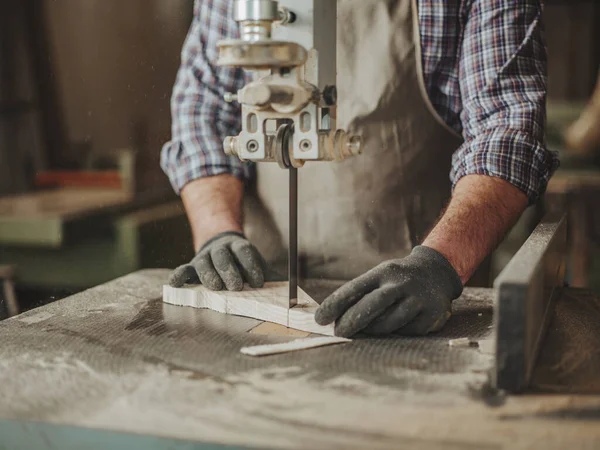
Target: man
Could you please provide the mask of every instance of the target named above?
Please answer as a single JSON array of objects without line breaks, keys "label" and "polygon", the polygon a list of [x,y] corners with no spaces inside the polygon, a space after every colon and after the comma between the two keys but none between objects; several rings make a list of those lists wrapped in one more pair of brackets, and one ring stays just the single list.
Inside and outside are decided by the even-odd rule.
[{"label": "man", "polygon": [[[541,24],[542,6],[540,0],[446,0],[346,0],[338,2],[338,81],[340,126],[363,134],[364,154],[341,163],[312,163],[299,170],[300,195],[299,228],[306,276],[351,279],[322,303],[314,318],[320,325],[335,322],[337,335],[400,333],[422,335],[439,330],[451,315],[451,304],[482,261],[490,254],[528,205],[538,201],[559,161],[544,146],[546,79],[546,57]],[[191,224],[198,256],[172,273],[171,285],[200,282],[211,289],[241,290],[244,281],[258,287],[271,276],[257,246],[274,261],[286,248],[276,241],[285,234],[286,196],[276,192],[284,188],[285,172],[268,162],[251,167],[223,154],[222,139],[239,132],[239,105],[224,103],[222,94],[240,89],[250,77],[242,71],[215,66],[217,40],[238,37],[238,28],[232,18],[233,0],[196,0],[194,21],[182,53],[182,61],[173,96],[173,138],[162,151],[162,165],[176,190],[180,192]],[[247,202],[257,200],[242,224],[244,182]],[[252,168],[258,170],[256,196],[251,195]]]}]

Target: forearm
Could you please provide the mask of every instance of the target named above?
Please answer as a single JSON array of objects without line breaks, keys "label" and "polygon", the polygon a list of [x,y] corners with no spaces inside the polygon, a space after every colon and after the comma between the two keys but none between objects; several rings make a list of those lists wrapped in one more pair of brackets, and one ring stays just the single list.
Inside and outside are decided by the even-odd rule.
[{"label": "forearm", "polygon": [[464,285],[484,259],[493,251],[516,222],[527,206],[527,197],[518,189],[506,181],[498,178],[481,175],[469,175],[460,179],[455,188],[451,201],[437,224],[425,240],[423,245],[433,248],[446,257],[458,273]]},{"label": "forearm", "polygon": [[196,251],[209,239],[219,233],[229,231],[242,232],[242,215],[243,183],[237,177],[227,174],[197,179],[185,185],[181,192],[181,196],[191,226],[194,244]]},{"label": "forearm", "polygon": [[245,73],[240,69],[218,66],[216,59],[217,42],[224,39],[235,39],[239,37],[238,25],[233,18],[234,2],[219,0],[211,2],[194,1],[194,18],[182,51],[182,58],[171,100],[172,116],[172,138],[161,151],[161,166],[168,176],[175,191],[181,194],[191,226],[196,249],[213,236],[224,231],[242,231],[241,209],[243,188],[241,180],[249,180],[252,168],[235,157],[226,155],[223,150],[223,137],[237,135],[241,128],[240,104],[224,102],[223,95],[227,92],[236,92],[245,85]]}]

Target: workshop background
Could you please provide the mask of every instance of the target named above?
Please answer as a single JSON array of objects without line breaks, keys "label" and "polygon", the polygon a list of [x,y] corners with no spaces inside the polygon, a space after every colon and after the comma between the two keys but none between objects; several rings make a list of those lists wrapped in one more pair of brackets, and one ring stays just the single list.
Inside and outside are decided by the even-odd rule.
[{"label": "workshop background", "polygon": [[[191,256],[191,239],[184,211],[158,164],[161,145],[170,138],[170,97],[182,47],[192,16],[193,0],[4,0],[0,2],[0,284],[0,319],[144,268],[177,266]],[[544,203],[529,210],[493,258],[494,273],[498,272],[525,239],[545,209],[564,208],[569,216],[570,261],[569,280],[575,286],[589,286],[600,291],[600,227],[597,204],[600,200],[600,140],[583,146],[565,146],[565,138],[590,100],[597,81],[600,62],[600,5],[595,1],[547,1],[545,13],[549,59],[548,147],[561,152],[562,167],[553,180]],[[597,116],[586,114],[584,120],[600,116],[600,97],[595,101]]]}]

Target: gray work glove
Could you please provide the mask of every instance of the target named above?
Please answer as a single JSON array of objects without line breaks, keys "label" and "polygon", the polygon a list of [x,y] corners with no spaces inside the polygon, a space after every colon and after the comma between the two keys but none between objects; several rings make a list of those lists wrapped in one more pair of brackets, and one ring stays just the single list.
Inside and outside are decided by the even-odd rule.
[{"label": "gray work glove", "polygon": [[269,270],[264,259],[257,249],[239,232],[224,232],[207,241],[190,263],[181,266],[174,270],[169,279],[169,284],[174,287],[180,287],[186,284],[196,284],[200,283],[210,289],[217,291],[225,289],[232,291],[242,291],[245,282],[255,289],[263,286],[265,281],[269,281],[276,278],[275,274]]},{"label": "gray work glove", "polygon": [[325,325],[335,322],[335,335],[343,337],[349,337],[361,331],[370,334],[379,335],[397,332],[406,335],[424,335],[442,329],[451,314],[451,302],[462,294],[462,285],[459,275],[445,257],[429,247],[416,246],[410,255],[402,259],[388,261],[383,263],[361,276],[345,284],[326,299],[316,311],[315,319],[318,324]]}]

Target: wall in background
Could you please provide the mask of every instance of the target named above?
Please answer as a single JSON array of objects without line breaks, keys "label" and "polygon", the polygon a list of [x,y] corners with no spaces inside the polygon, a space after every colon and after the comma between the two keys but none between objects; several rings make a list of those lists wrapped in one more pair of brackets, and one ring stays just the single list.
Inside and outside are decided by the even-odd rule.
[{"label": "wall in background", "polygon": [[[77,144],[87,143],[96,151],[107,151],[125,147],[134,148],[139,152],[136,179],[139,192],[169,184],[159,167],[159,154],[161,146],[170,137],[170,114],[169,101],[180,57],[181,48],[191,20],[193,8],[193,0],[43,0],[50,38],[53,75],[59,94],[60,103],[69,140]],[[81,161],[83,145],[74,145],[59,150],[59,159],[65,167]]]},{"label": "wall in background", "polygon": [[[34,33],[29,33],[30,29],[42,32],[41,27],[33,25],[32,9],[28,8],[32,0],[21,0],[17,2],[0,2],[0,195],[13,194],[25,191],[30,188],[34,172],[43,169],[46,164],[45,145],[42,141],[41,116],[40,103],[36,100],[41,97],[37,91],[43,83],[37,83],[35,75],[38,68],[35,64],[34,51],[32,47],[34,40]],[[48,52],[42,52],[45,56]],[[49,96],[45,96],[49,101]]]},{"label": "wall in background", "polygon": [[550,0],[546,2],[545,13],[546,38],[548,47],[549,97],[553,100],[585,101],[589,98],[597,80],[600,61],[600,2],[591,0]]}]

